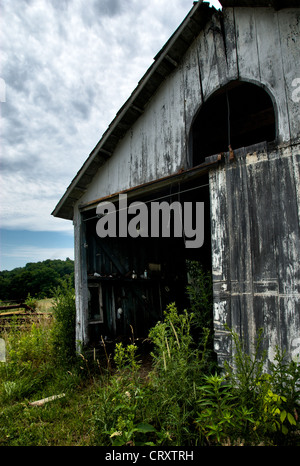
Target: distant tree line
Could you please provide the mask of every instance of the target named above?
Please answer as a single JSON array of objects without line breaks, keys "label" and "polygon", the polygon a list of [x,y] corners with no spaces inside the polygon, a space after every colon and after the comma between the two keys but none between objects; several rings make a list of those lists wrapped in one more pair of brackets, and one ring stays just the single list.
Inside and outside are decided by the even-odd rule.
[{"label": "distant tree line", "polygon": [[25,267],[16,268],[10,271],[5,270],[0,272],[0,300],[4,301],[7,300],[22,300],[26,299],[29,293],[33,297],[43,298],[52,296],[54,289],[60,284],[62,280],[70,278],[73,283],[74,281],[74,261],[68,258],[65,260],[47,260],[35,263],[27,263]]}]

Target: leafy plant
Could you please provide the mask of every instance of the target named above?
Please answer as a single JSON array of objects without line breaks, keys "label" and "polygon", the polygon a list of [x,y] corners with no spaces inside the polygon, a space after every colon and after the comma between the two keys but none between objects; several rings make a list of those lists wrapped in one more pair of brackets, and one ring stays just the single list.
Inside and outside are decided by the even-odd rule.
[{"label": "leafy plant", "polygon": [[190,259],[187,263],[187,268],[189,280],[189,283],[186,288],[190,301],[191,312],[195,315],[194,324],[200,334],[205,328],[208,328],[212,336],[213,324],[213,301],[212,282],[211,273],[204,270],[204,269],[198,261],[191,261]]},{"label": "leafy plant", "polygon": [[154,370],[151,375],[151,384],[157,395],[154,400],[153,412],[158,431],[165,431],[165,441],[179,445],[198,441],[199,436],[194,429],[193,420],[195,403],[197,398],[196,387],[200,383],[206,367],[206,347],[208,331],[205,335],[201,351],[195,344],[191,332],[194,320],[194,314],[185,310],[180,314],[177,309],[175,303],[171,303],[166,309],[163,322],[159,322],[151,329],[149,336],[154,344],[154,350],[152,354],[154,362]]},{"label": "leafy plant", "polygon": [[258,426],[262,423],[269,426],[270,431],[279,431],[286,435],[288,434],[289,430],[288,426],[296,426],[296,421],[294,417],[291,413],[286,411],[285,406],[287,400],[285,396],[274,394],[270,388],[264,396],[263,405],[263,413],[261,417],[256,424]]},{"label": "leafy plant", "polygon": [[[286,405],[289,411],[292,411],[300,408],[300,364],[295,361],[287,359],[285,351],[281,351],[279,347],[276,347],[276,351],[274,361],[270,365],[270,373],[272,377],[272,386],[275,393],[286,397]],[[298,417],[297,411],[295,416]]]},{"label": "leafy plant", "polygon": [[167,366],[175,361],[181,366],[183,362],[186,362],[194,357],[199,358],[200,352],[195,347],[192,335],[191,334],[191,326],[194,319],[194,314],[185,310],[181,313],[178,312],[175,303],[170,303],[164,313],[164,322],[159,322],[149,331],[149,337],[154,343],[155,349],[152,355],[157,366],[167,371]]},{"label": "leafy plant", "polygon": [[228,381],[237,389],[238,389],[240,400],[248,404],[252,402],[254,404],[256,403],[256,399],[258,383],[261,379],[264,369],[266,357],[266,353],[261,351],[261,345],[263,334],[262,328],[260,329],[254,346],[254,351],[251,355],[245,348],[243,342],[239,337],[237,333],[227,327],[227,330],[230,331],[234,347],[234,352],[233,363],[230,367],[229,362],[225,361],[224,365]]},{"label": "leafy plant", "polygon": [[200,432],[206,439],[208,444],[210,439],[214,443],[221,444],[228,438],[236,440],[245,436],[249,423],[254,423],[253,416],[253,410],[240,405],[237,397],[230,384],[225,383],[225,378],[216,374],[214,375],[208,375],[204,377],[204,384],[199,387],[199,397],[197,404],[199,412],[195,422]]},{"label": "leafy plant", "polygon": [[140,363],[137,360],[137,354],[136,354],[138,349],[136,345],[134,344],[130,344],[125,347],[124,347],[122,342],[116,344],[114,356],[114,361],[118,370],[122,370],[126,367],[128,367],[135,371],[140,367]]},{"label": "leafy plant", "polygon": [[57,360],[62,364],[67,364],[73,361],[75,356],[75,317],[76,313],[75,302],[75,291],[72,284],[71,279],[61,281],[61,285],[54,290],[53,305],[54,322],[53,331],[53,343]]},{"label": "leafy plant", "polygon": [[150,398],[150,394],[147,387],[143,387],[141,381],[138,377],[131,377],[131,373],[125,370],[109,377],[99,391],[94,419],[95,431],[95,440],[98,445],[123,445],[151,441],[144,434],[148,433],[153,437],[155,430],[147,421],[146,407],[147,402]]},{"label": "leafy plant", "polygon": [[[202,342],[195,341],[195,313],[186,311],[179,312],[175,304],[170,304],[164,314],[164,321],[156,324],[149,333],[153,344],[153,364],[146,377],[144,367],[141,373],[137,353],[137,347],[133,342],[129,345],[117,344],[114,356],[116,370],[106,370],[87,357],[81,355],[80,364],[68,354],[69,343],[74,352],[75,343],[64,325],[74,325],[74,291],[68,283],[58,289],[57,312],[53,320],[42,320],[21,332],[18,325],[6,336],[7,362],[0,364],[0,445],[77,445],[81,444],[98,445],[168,445],[172,446],[205,445],[299,445],[299,423],[300,371],[299,364],[288,360],[278,348],[273,363],[269,364],[267,374],[265,354],[261,350],[262,332],[259,332],[252,354],[248,354],[237,333],[231,332],[235,353],[231,365],[227,364],[225,370],[221,375],[220,370],[211,372],[207,349],[208,329],[202,332]],[[44,409],[30,407],[25,399],[34,400],[65,392],[67,396],[54,403],[47,404]],[[58,343],[62,347],[56,352]]]},{"label": "leafy plant", "polygon": [[114,432],[109,432],[111,441],[113,446],[121,446],[128,445],[126,446],[156,445],[151,441],[146,441],[145,434],[151,433],[155,433],[156,429],[148,423],[143,423],[135,424],[134,419],[134,414],[128,415],[125,420],[122,416],[119,416],[117,423],[117,430],[111,429]]},{"label": "leafy plant", "polygon": [[274,362],[269,365],[269,374],[264,371],[266,364],[266,354],[260,350],[264,331],[260,330],[252,354],[246,352],[243,345],[236,332],[231,331],[235,349],[232,367],[225,362],[226,378],[239,401],[239,405],[252,412],[253,429],[246,432],[249,440],[254,442],[264,440],[268,443],[277,443],[284,444],[289,440],[280,437],[280,435],[286,436],[296,429],[298,416],[297,412],[300,392],[300,365],[292,361],[285,361],[284,355],[277,348]]},{"label": "leafy plant", "polygon": [[31,308],[31,309],[35,310],[37,307],[38,300],[30,295],[30,293],[29,292],[25,301],[25,304]]}]

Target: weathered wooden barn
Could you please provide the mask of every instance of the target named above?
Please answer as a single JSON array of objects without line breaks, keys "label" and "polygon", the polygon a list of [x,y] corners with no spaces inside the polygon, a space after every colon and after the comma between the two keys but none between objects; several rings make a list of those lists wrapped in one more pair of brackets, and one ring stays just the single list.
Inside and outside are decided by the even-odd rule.
[{"label": "weathered wooden barn", "polygon": [[[242,335],[250,351],[259,328],[264,328],[264,344],[269,360],[273,359],[276,345],[286,350],[290,357],[297,358],[300,350],[300,313],[299,309],[300,265],[299,217],[300,213],[299,165],[300,151],[300,54],[300,12],[298,0],[221,0],[222,10],[218,11],[201,1],[195,2],[190,12],[154,59],[152,64],[116,116],[70,185],[52,215],[73,221],[75,234],[76,316],[77,339],[86,344],[100,342],[101,335],[111,337],[128,333],[132,324],[136,336],[147,336],[148,328],[161,318],[167,304],[175,300],[179,307],[185,305],[186,259],[197,260],[212,271],[214,300],[214,346],[220,363],[231,355],[232,350],[225,323]],[[163,199],[169,202],[205,202],[204,245],[199,248],[186,248],[185,238],[120,237],[100,239],[96,232],[97,217],[96,210],[99,201],[108,200],[118,205],[119,193],[127,194],[128,202]]]}]

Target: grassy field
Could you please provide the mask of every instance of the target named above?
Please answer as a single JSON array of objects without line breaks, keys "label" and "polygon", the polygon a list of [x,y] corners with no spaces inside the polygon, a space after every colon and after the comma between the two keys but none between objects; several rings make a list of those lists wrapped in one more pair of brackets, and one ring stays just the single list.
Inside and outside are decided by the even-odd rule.
[{"label": "grassy field", "polygon": [[49,298],[44,298],[46,299],[38,300],[37,303],[37,310],[40,312],[51,312],[53,305],[53,299]]},{"label": "grassy field", "polygon": [[[165,314],[165,321],[158,323],[150,332],[153,354],[147,358],[147,366],[140,361],[140,349],[133,340],[129,345],[117,344],[108,364],[106,356],[91,353],[91,358],[84,354],[66,358],[60,348],[67,348],[60,339],[61,347],[57,348],[57,336],[61,337],[69,329],[59,326],[58,316],[64,315],[55,312],[55,301],[44,300],[38,304],[38,309],[46,313],[29,326],[21,328],[13,323],[11,329],[0,334],[6,343],[6,362],[0,362],[0,446],[97,446],[146,445],[165,446],[242,445],[300,445],[299,434],[300,365],[286,362],[278,353],[277,364],[268,375],[264,373],[262,363],[255,354],[250,357],[244,354],[236,341],[238,359],[235,374],[228,367],[226,375],[221,375],[216,366],[210,359],[206,348],[207,334],[199,348],[195,345],[191,332],[194,316],[190,313],[178,313],[174,305],[169,306]],[[56,395],[61,396],[36,407],[32,403]],[[53,319],[46,317],[53,309]],[[61,308],[66,312],[66,300]]]},{"label": "grassy field", "polygon": [[[97,391],[97,377],[90,378],[86,376],[85,368],[81,369],[79,364],[61,367],[57,365],[53,353],[51,336],[53,321],[40,315],[31,325],[20,330],[17,317],[11,320],[11,328],[0,335],[6,342],[7,363],[0,363],[0,446],[50,446],[58,445],[65,446],[93,444],[92,435],[93,428],[91,422],[93,407]],[[52,312],[53,299],[44,299],[37,302],[37,311],[42,312],[46,315]],[[48,397],[64,393],[65,396],[40,406],[31,406],[32,402]]]},{"label": "grassy field", "polygon": [[[93,445],[93,428],[91,422],[93,411],[93,400],[95,397],[95,385],[91,385],[75,390],[66,390],[66,397],[46,404],[40,407],[34,407],[29,405],[29,400],[35,400],[36,396],[25,398],[21,401],[11,401],[1,406],[0,423],[0,446],[77,446]],[[50,390],[47,395],[54,392]]]}]

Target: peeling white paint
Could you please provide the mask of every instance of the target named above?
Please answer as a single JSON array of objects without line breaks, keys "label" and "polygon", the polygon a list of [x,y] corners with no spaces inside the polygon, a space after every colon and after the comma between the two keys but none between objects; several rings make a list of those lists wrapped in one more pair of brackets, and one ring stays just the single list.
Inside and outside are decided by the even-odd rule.
[{"label": "peeling white paint", "polygon": [[[277,108],[279,140],[284,141],[300,138],[299,124],[292,125],[293,134],[290,134],[289,121],[298,121],[299,106],[286,102],[292,85],[284,74],[288,69],[288,75],[295,78],[297,73],[297,61],[290,63],[290,57],[298,56],[299,46],[299,31],[294,27],[294,40],[290,42],[287,50],[284,45],[284,37],[295,23],[296,14],[289,10],[275,12],[271,9],[259,8],[231,8],[224,11],[224,20],[225,40],[229,41],[225,50],[218,14],[213,17],[213,24],[209,23],[194,41],[177,70],[167,77],[150,101],[145,111],[119,143],[113,155],[98,171],[85,194],[81,197],[81,202],[85,203],[132,187],[172,173],[186,166],[187,146],[187,138],[194,118],[202,103],[201,87],[205,100],[222,86],[235,78],[264,85],[274,100]],[[261,161],[256,154],[247,158],[247,164]]]},{"label": "peeling white paint", "polygon": [[214,322],[222,325],[223,327],[226,323],[227,317],[227,303],[226,301],[223,301],[219,302],[215,302],[214,305]]},{"label": "peeling white paint", "polygon": [[292,354],[292,359],[296,362],[300,363],[300,337],[296,337],[298,338],[293,339],[291,345],[292,349],[291,356]]},{"label": "peeling white paint", "polygon": [[[299,107],[291,98],[292,83],[299,73],[298,67],[300,46],[299,9],[283,9],[277,12],[271,8],[229,8],[223,10],[225,36],[223,36],[219,13],[201,31],[175,71],[168,76],[152,97],[145,110],[117,146],[113,154],[97,172],[79,202],[86,203],[179,171],[190,163],[188,157],[189,135],[194,119],[204,100],[236,78],[263,86],[273,100],[277,119],[278,145],[264,150],[244,153],[210,171],[209,176],[211,215],[212,268],[214,284],[214,319],[216,331],[215,349],[221,354],[229,353],[227,335],[220,331],[224,324],[233,324],[248,340],[250,349],[259,328],[263,325],[266,333],[265,342],[269,360],[273,361],[276,344],[281,344],[294,358],[298,355],[300,322],[299,311],[299,266],[300,262],[299,231],[300,206],[299,169],[300,140]],[[78,210],[75,206],[75,269],[77,317],[77,338],[83,342],[86,338],[87,287],[84,272],[84,252],[82,248],[82,227]]]}]

